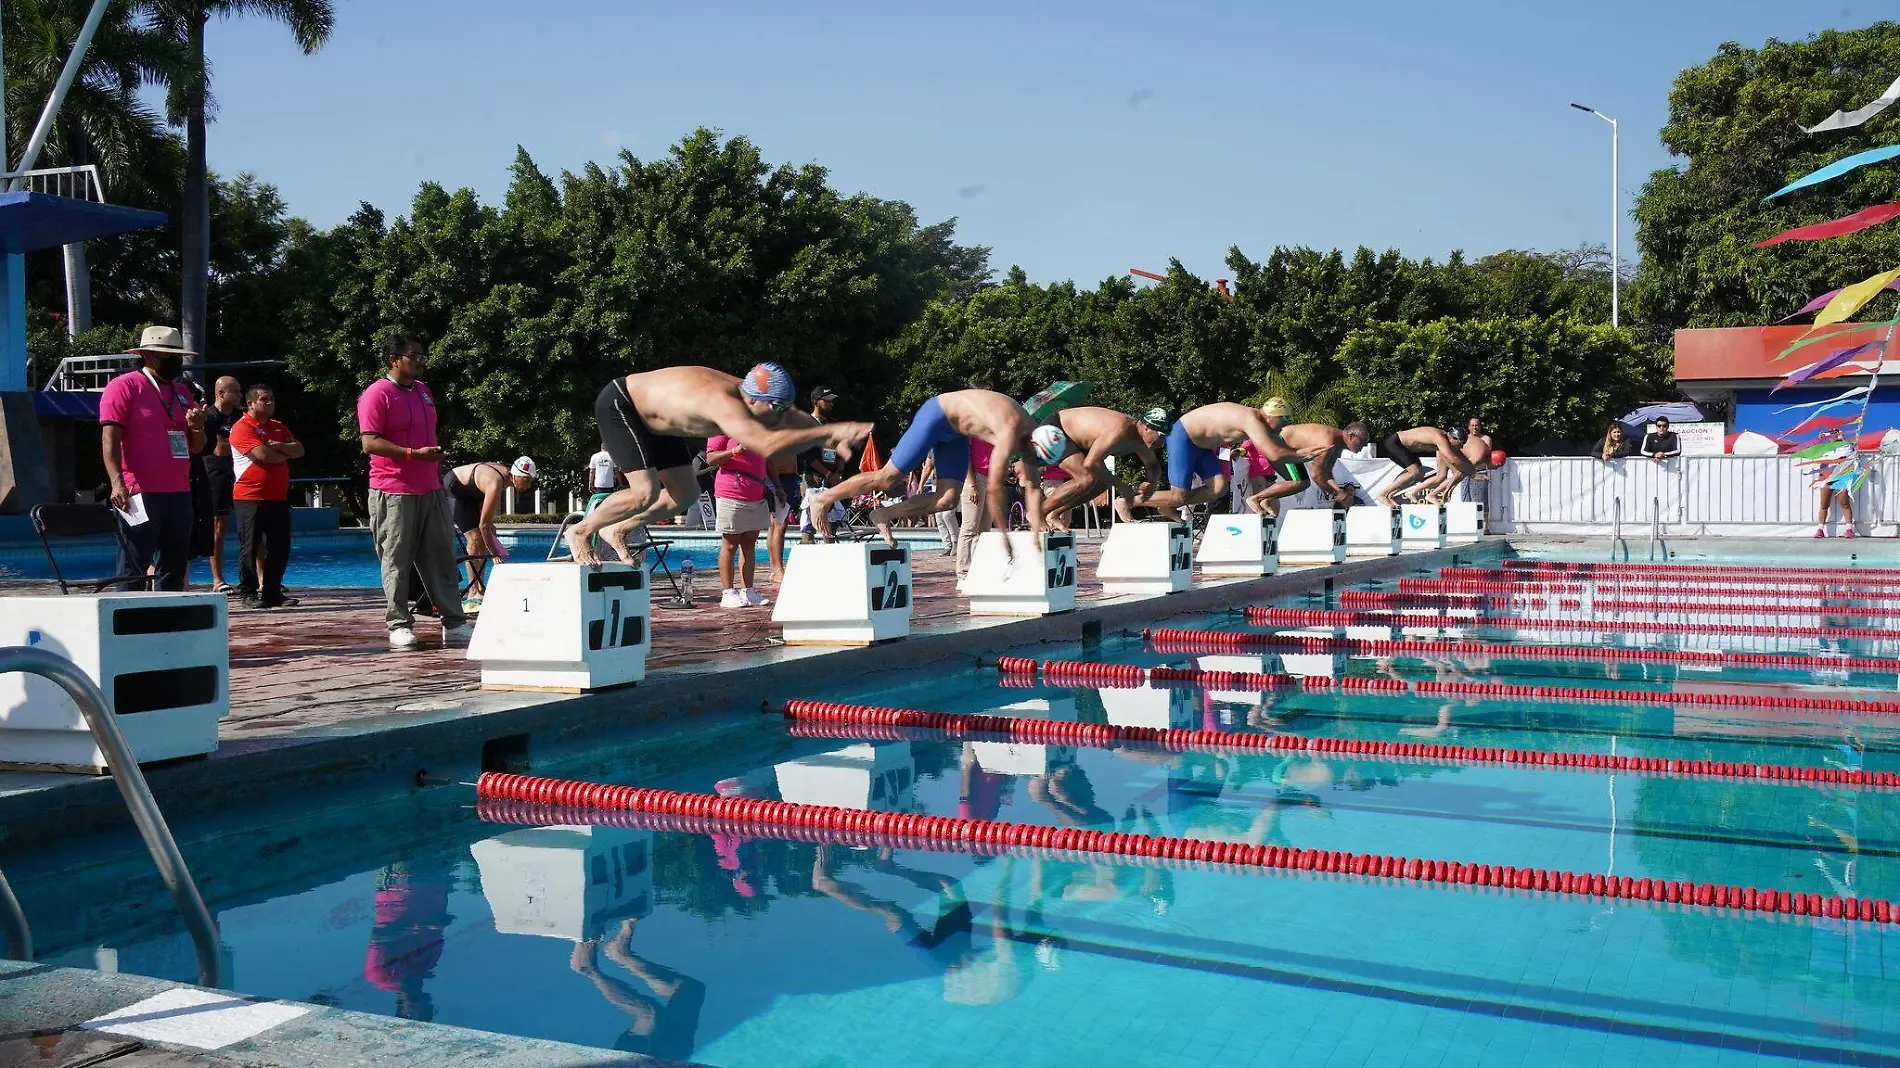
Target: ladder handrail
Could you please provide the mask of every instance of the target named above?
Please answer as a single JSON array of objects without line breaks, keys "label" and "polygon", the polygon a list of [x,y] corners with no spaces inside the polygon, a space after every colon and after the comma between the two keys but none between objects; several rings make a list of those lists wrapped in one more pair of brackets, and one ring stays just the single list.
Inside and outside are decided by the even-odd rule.
[{"label": "ladder handrail", "polygon": [[1660,496],[1652,498],[1652,516],[1650,540],[1647,552],[1647,559],[1654,562],[1657,546],[1662,544],[1664,561],[1668,559],[1668,551],[1666,545],[1662,543],[1660,512]]},{"label": "ladder handrail", "polygon": [[[94,681],[70,660],[46,650],[27,647],[0,647],[0,674],[22,672],[39,675],[59,686],[79,707],[105,759],[109,771],[191,935],[198,960],[198,983],[214,989],[220,985],[221,962],[217,927],[179,851],[174,838],[127,743],[106,698]],[[24,931],[25,920],[21,914],[17,919]],[[7,903],[0,899],[0,911]],[[12,908],[18,912],[17,899]]]}]

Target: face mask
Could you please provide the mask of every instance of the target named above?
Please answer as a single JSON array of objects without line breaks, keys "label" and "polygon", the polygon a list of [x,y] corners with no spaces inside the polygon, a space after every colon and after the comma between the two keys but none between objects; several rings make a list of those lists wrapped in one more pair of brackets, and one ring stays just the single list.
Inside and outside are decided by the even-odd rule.
[{"label": "face mask", "polygon": [[176,379],[182,374],[183,362],[183,355],[160,355],[157,360],[157,365],[154,369],[154,373],[161,379],[168,382]]}]

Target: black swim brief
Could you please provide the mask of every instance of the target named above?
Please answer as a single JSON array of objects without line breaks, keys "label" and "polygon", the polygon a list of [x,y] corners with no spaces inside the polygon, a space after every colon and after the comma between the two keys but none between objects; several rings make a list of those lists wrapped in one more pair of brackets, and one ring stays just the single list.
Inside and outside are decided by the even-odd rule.
[{"label": "black swim brief", "polygon": [[443,472],[443,489],[451,501],[453,522],[458,533],[466,534],[479,527],[481,513],[486,497],[485,493],[476,486],[463,483],[457,479],[453,470]]},{"label": "black swim brief", "polygon": [[692,464],[693,451],[684,438],[658,434],[650,430],[638,414],[621,379],[616,378],[603,387],[596,399],[595,410],[600,437],[617,470],[625,472],[687,468]]},{"label": "black swim brief", "polygon": [[1416,466],[1422,466],[1422,462],[1401,440],[1397,432],[1387,436],[1381,443],[1380,450],[1383,455],[1403,470]]},{"label": "black swim brief", "polygon": [[1277,480],[1297,484],[1310,484],[1310,479],[1306,466],[1295,460],[1272,461],[1268,466]]}]

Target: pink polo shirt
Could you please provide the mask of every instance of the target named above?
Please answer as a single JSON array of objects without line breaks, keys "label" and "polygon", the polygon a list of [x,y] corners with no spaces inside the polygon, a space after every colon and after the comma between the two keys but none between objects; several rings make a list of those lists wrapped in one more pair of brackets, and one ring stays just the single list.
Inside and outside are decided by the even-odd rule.
[{"label": "pink polo shirt", "polygon": [[[356,406],[359,433],[376,435],[400,447],[421,448],[437,445],[437,413],[432,394],[425,383],[418,380],[405,389],[385,375],[363,391]],[[441,491],[439,461],[399,459],[371,454],[369,464],[371,489],[387,493],[406,494],[425,494]]]},{"label": "pink polo shirt", "polygon": [[188,493],[190,489],[189,458],[173,456],[170,432],[187,432],[186,414],[196,402],[189,388],[181,380],[162,385],[141,368],[112,378],[100,399],[100,424],[118,425],[123,430],[121,450],[121,474],[128,493]]}]

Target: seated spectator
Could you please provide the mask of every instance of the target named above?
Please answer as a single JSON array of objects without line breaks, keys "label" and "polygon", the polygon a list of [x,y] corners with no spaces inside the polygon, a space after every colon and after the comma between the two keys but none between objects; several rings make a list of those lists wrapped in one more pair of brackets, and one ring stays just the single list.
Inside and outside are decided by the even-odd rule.
[{"label": "seated spectator", "polygon": [[1658,464],[1667,459],[1677,457],[1681,452],[1679,437],[1670,430],[1669,420],[1665,417],[1658,417],[1653,424],[1653,429],[1645,435],[1640,452]]},{"label": "seated spectator", "polygon": [[1632,445],[1627,439],[1624,428],[1620,423],[1612,423],[1597,449],[1597,458],[1605,462],[1626,458],[1632,454]]},{"label": "seated spectator", "polygon": [[[266,609],[297,604],[297,600],[284,595],[283,580],[290,552],[291,520],[288,461],[304,456],[304,448],[284,424],[274,418],[274,393],[268,385],[252,385],[246,396],[247,411],[231,426],[230,439],[234,477],[233,510],[237,520],[239,544],[240,600],[248,607]],[[261,554],[263,559],[262,576],[249,564]]]}]

